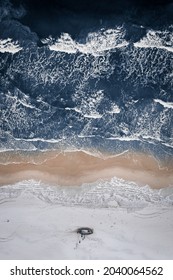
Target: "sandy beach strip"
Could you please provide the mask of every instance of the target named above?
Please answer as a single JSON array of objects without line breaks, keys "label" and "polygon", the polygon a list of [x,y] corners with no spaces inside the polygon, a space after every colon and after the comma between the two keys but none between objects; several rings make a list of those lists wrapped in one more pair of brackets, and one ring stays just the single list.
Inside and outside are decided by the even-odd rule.
[{"label": "sandy beach strip", "polygon": [[158,162],[152,155],[146,154],[129,152],[124,154],[111,156],[106,154],[102,157],[98,157],[82,151],[72,151],[70,152],[66,151],[62,152],[58,151],[49,151],[45,152],[34,152],[25,154],[12,152],[2,152],[0,155],[1,160],[0,169],[0,186],[15,183],[19,181],[33,179],[52,184],[67,186],[82,185],[80,184],[94,182],[100,179],[108,180],[114,177],[122,178],[122,179],[136,182],[139,186],[148,185],[153,188],[161,188],[171,186],[173,186],[173,162],[165,163]]}]

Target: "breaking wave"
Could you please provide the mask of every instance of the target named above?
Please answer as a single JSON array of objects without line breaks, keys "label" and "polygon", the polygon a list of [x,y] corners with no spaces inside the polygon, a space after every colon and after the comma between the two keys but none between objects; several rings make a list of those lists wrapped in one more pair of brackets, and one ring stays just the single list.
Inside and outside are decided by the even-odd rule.
[{"label": "breaking wave", "polygon": [[162,49],[171,52],[173,52],[173,26],[170,26],[168,30],[162,31],[148,30],[146,36],[143,38],[138,42],[134,43],[135,48],[136,47],[145,48],[153,48]]},{"label": "breaking wave", "polygon": [[0,42],[0,53],[5,53],[5,52],[9,53],[13,53],[13,54],[20,51],[21,49],[22,51],[22,49],[17,42],[13,42],[12,39],[8,38],[9,39],[3,39],[5,40],[1,39]]},{"label": "breaking wave", "polygon": [[122,25],[112,17],[106,21],[100,20],[98,25],[86,30],[75,36],[66,32],[56,36],[51,35],[47,38],[41,38],[28,27],[19,22],[24,10],[19,9],[19,13],[8,4],[5,8],[1,7],[0,42],[0,68],[1,84],[0,91],[1,119],[0,150],[27,150],[62,149],[75,148],[84,150],[88,148],[107,150],[116,153],[120,153],[126,150],[148,152],[163,158],[172,157],[173,151],[173,113],[172,109],[173,99],[172,91],[173,81],[173,61],[172,57],[173,39],[173,25],[167,25],[154,29],[130,22],[125,17]]},{"label": "breaking wave", "polygon": [[75,42],[68,33],[62,33],[61,37],[56,40],[51,37],[46,39],[42,40],[43,43],[48,45],[50,49],[51,50],[61,52],[73,53],[80,52],[86,54],[100,55],[104,54],[105,51],[110,51],[115,49],[116,48],[120,48],[124,47],[128,45],[128,43],[125,39],[125,29],[122,27],[118,27],[114,29],[101,29],[101,30],[97,32],[89,33],[86,38],[86,42],[84,43]]}]

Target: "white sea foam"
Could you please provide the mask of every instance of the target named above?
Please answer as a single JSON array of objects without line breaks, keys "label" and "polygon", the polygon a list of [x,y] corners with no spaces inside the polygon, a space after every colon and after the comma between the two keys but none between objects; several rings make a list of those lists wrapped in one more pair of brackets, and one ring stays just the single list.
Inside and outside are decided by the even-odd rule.
[{"label": "white sea foam", "polygon": [[100,113],[98,108],[101,102],[103,101],[104,97],[104,92],[101,90],[97,90],[99,91],[94,92],[96,91],[91,92],[89,95],[85,95],[80,98],[79,97],[78,93],[75,93],[73,97],[73,99],[76,103],[77,100],[77,106],[73,108],[66,107],[66,110],[73,110],[76,112],[81,114],[84,118],[93,119],[98,119],[102,118],[102,114]]},{"label": "white sea foam", "polygon": [[88,118],[98,119],[102,117],[102,115],[96,112],[91,112],[87,114],[88,113],[83,114],[82,109],[83,108],[78,108],[76,107],[72,108],[66,107],[65,110],[70,111],[74,111],[83,115],[83,117]]},{"label": "white sea foam", "polygon": [[113,136],[113,134],[111,137],[105,138],[111,140],[127,141],[139,141],[140,139],[138,137],[134,136],[129,136],[117,137],[117,135]]},{"label": "white sea foam", "polygon": [[173,141],[172,144],[165,143],[161,143],[164,145],[168,147],[173,148]]},{"label": "white sea foam", "polygon": [[83,114],[83,117],[87,118],[98,119],[102,118],[102,115],[95,111],[91,111],[91,110],[89,107],[88,110],[89,112],[88,113],[84,113],[86,108],[82,108],[82,107],[80,108],[76,107],[72,108],[66,107],[65,110],[70,111],[74,111],[81,114],[82,116]]},{"label": "white sea foam", "polygon": [[107,113],[112,114],[116,114],[120,113],[121,110],[118,105],[114,104],[112,104],[111,107],[110,111],[107,111]]},{"label": "white sea foam", "polygon": [[126,46],[129,44],[125,39],[125,31],[123,27],[118,27],[114,29],[101,29],[100,31],[96,32],[89,33],[86,39],[86,43],[80,43],[73,40],[69,34],[65,33],[62,34],[60,38],[56,39],[56,40],[51,37],[42,40],[43,43],[49,46],[49,49],[54,51],[70,53],[74,53],[79,52],[87,54],[91,54],[95,55],[103,53],[106,51],[115,49],[116,48],[121,48]]},{"label": "white sea foam", "polygon": [[7,52],[9,53],[13,53],[13,54],[18,52],[23,49],[21,48],[23,47],[19,47],[21,46],[17,43],[19,42],[13,42],[12,39],[8,38],[6,39],[0,39],[0,52],[3,53]]},{"label": "white sea foam", "polygon": [[16,108],[16,106],[20,104],[24,106],[25,107],[32,109],[38,109],[33,105],[32,105],[30,100],[29,96],[28,96],[19,90],[16,90],[15,93],[17,95],[12,94],[9,90],[6,94],[7,101],[8,100],[13,99],[13,103],[12,107],[15,108]]},{"label": "white sea foam", "polygon": [[166,108],[173,109],[173,102],[165,102],[159,99],[154,99],[154,101],[160,104],[164,107]]},{"label": "white sea foam", "polygon": [[37,138],[25,138],[27,139],[23,138],[13,138],[18,141],[34,142],[38,142],[39,141],[49,143],[58,143],[63,140],[61,139],[51,139]]},{"label": "white sea foam", "polygon": [[148,30],[148,31],[145,37],[144,37],[138,42],[134,43],[134,46],[138,48],[153,48],[162,49],[166,50],[170,52],[173,52],[173,36],[172,32],[166,31],[160,31]]},{"label": "white sea foam", "polygon": [[91,114],[84,114],[85,119],[86,118],[97,119],[103,118],[101,117],[103,116],[98,113],[93,113]]},{"label": "white sea foam", "polygon": [[[89,33],[86,39],[86,43],[80,43],[72,39],[72,37],[67,33],[61,34],[61,37],[56,39],[51,37],[41,40],[44,44],[48,45],[49,49],[55,51],[69,53],[74,53],[79,52],[87,54],[100,55],[106,51],[125,47],[129,45],[129,42],[125,38],[126,31],[122,26],[118,26],[120,27],[109,29],[102,29],[97,32],[93,32]],[[148,30],[147,35],[139,41],[134,43],[135,48],[153,48],[164,49],[170,52],[173,52],[173,33],[167,30],[165,31],[160,31]]]}]

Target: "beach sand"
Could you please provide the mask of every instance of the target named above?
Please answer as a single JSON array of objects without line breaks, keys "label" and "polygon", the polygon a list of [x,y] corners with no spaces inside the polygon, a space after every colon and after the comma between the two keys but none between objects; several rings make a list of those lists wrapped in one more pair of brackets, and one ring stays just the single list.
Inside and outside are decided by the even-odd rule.
[{"label": "beach sand", "polygon": [[5,152],[1,153],[0,176],[0,185],[12,184],[23,180],[27,180],[31,179],[38,180],[43,182],[65,186],[74,186],[94,182],[100,179],[108,180],[113,177],[121,178],[125,180],[136,182],[139,186],[148,185],[153,188],[161,188],[171,186],[173,185],[173,163],[169,162],[169,163],[158,162],[152,155],[139,153],[126,153],[112,156],[104,154],[100,158],[82,151],[67,151],[63,152],[55,151],[48,151],[46,152],[37,152],[25,155],[20,153],[10,152]]}]

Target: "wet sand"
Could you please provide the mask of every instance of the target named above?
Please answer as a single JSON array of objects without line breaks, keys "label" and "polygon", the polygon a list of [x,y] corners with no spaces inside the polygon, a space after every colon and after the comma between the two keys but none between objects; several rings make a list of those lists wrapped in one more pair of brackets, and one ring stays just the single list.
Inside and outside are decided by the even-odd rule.
[{"label": "wet sand", "polygon": [[163,163],[159,162],[151,155],[136,153],[127,153],[120,155],[109,156],[105,154],[104,157],[98,157],[81,151],[69,152],[48,151],[46,152],[37,152],[25,155],[12,152],[4,152],[0,154],[1,159],[0,170],[0,186],[15,183],[19,181],[33,179],[52,184],[67,186],[81,185],[83,183],[89,183],[94,182],[100,179],[108,180],[115,176],[122,179],[136,182],[139,186],[148,185],[153,188],[161,188],[171,186],[173,186],[173,163]]}]

